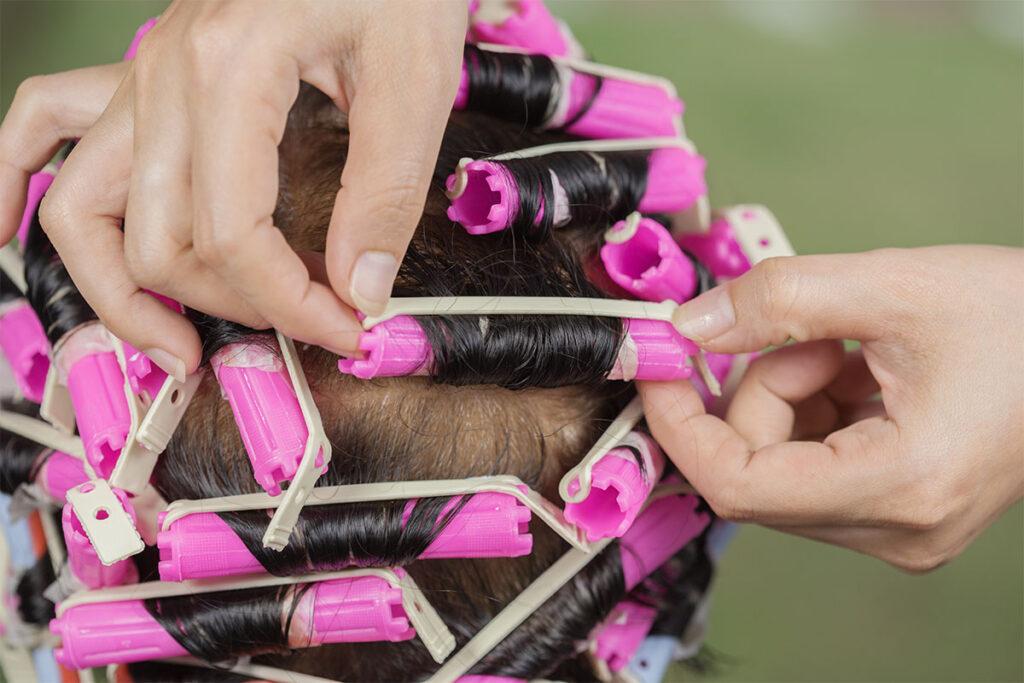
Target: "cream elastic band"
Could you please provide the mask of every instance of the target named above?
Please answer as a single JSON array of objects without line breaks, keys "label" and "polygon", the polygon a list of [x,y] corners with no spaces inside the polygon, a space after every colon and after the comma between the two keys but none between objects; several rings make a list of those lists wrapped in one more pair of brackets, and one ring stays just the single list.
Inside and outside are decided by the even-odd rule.
[{"label": "cream elastic band", "polygon": [[85,462],[84,449],[80,438],[65,433],[56,429],[49,424],[41,420],[10,411],[0,411],[0,428],[4,429],[51,449],[63,452]]},{"label": "cream elastic band", "polygon": [[275,330],[286,367],[296,394],[308,433],[308,438],[296,473],[276,506],[276,510],[262,539],[264,547],[280,551],[286,546],[307,498],[313,490],[320,473],[315,464],[317,454],[322,453],[324,468],[328,465],[332,456],[332,446],[325,433],[319,411],[316,406],[292,340]]},{"label": "cream elastic band", "polygon": [[[593,545],[587,541],[583,532],[565,520],[561,510],[538,493],[528,488],[518,477],[502,475],[450,480],[435,480],[346,485],[314,488],[306,501],[306,505],[322,505],[463,495],[485,492],[503,493],[514,497],[520,501],[570,545],[586,553],[592,552]],[[271,509],[279,506],[281,498],[259,493],[195,500],[181,500],[173,502],[167,509],[161,529],[166,530],[176,521],[191,514]]]},{"label": "cream elastic band", "polygon": [[363,328],[368,329],[379,323],[400,315],[436,315],[440,316],[461,315],[558,315],[648,319],[670,322],[677,305],[671,301],[657,303],[631,300],[563,297],[475,296],[455,296],[451,297],[397,297],[391,299],[383,312],[377,316],[368,316],[362,322]]},{"label": "cream elastic band", "polygon": [[24,278],[24,266],[22,258],[12,240],[0,249],[0,268],[12,281],[17,288],[24,294],[27,289],[27,284]]}]

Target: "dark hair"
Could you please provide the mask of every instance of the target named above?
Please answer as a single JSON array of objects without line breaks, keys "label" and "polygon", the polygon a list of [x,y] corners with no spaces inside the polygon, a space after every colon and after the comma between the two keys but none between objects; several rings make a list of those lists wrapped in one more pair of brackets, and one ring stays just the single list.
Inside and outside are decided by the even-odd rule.
[{"label": "dark hair", "polygon": [[[467,110],[484,113],[509,122],[532,128],[542,128],[548,121],[556,103],[563,94],[563,86],[554,61],[544,54],[524,54],[490,51],[467,43],[464,49],[464,62],[468,80]],[[567,128],[580,119],[590,110],[603,85],[603,77],[593,76],[595,83],[589,98],[570,118],[560,125],[559,129]]]},{"label": "dark hair", "polygon": [[[14,493],[20,485],[32,482],[35,478],[43,464],[52,452],[35,442],[5,429],[0,429],[0,492],[10,495]],[[25,401],[6,401],[0,401],[0,411],[8,411],[32,417],[37,416],[37,407]]]},{"label": "dark hair", "polygon": [[55,604],[43,595],[45,590],[57,579],[54,571],[49,553],[44,553],[34,565],[25,570],[18,581],[15,591],[18,599],[18,612],[21,619],[24,623],[45,628],[51,619],[55,618]]},{"label": "dark hair", "polygon": [[[219,668],[210,668],[158,661],[131,663],[126,668],[131,683],[251,683],[253,677],[235,673]],[[123,679],[119,676],[114,679],[114,683],[123,683]]]}]

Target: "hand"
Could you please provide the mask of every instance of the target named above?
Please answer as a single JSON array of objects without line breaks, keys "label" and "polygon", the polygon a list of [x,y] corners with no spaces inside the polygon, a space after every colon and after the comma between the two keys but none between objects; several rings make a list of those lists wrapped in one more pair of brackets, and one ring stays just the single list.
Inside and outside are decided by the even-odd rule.
[{"label": "hand", "polygon": [[[143,287],[166,294],[193,308],[256,327],[272,326],[295,338],[341,353],[354,351],[360,329],[351,306],[373,314],[387,304],[396,271],[418,221],[458,81],[467,12],[465,2],[427,3],[418,1],[360,2],[222,0],[218,2],[175,2],[146,37],[110,105],[70,155],[41,208],[42,223],[87,301],[113,333],[137,346],[178,379],[197,367],[200,357],[199,337],[188,321],[147,296]],[[330,284],[315,279],[272,222],[278,191],[278,148],[301,79],[322,91],[348,114],[352,140],[327,238],[326,269]]]},{"label": "hand", "polygon": [[[686,383],[646,383],[641,389],[651,430],[671,458],[721,517],[755,523],[864,552],[910,571],[927,571],[954,557],[1024,493],[1024,251],[997,247],[963,246],[775,259],[677,309],[676,327],[709,351],[732,353],[753,351],[792,339],[798,342],[758,358],[742,381],[723,420],[706,414],[695,390]],[[844,354],[841,338],[861,341],[861,350]]]}]

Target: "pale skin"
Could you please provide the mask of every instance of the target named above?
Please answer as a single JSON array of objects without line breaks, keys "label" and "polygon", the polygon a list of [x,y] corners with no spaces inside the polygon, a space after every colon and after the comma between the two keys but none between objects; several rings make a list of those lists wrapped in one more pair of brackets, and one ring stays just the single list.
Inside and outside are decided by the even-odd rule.
[{"label": "pale skin", "polygon": [[[173,3],[143,42],[135,61],[28,79],[20,88],[0,130],[0,244],[13,237],[21,215],[28,176],[44,166],[65,139],[81,138],[41,206],[41,221],[83,294],[108,327],[178,378],[196,369],[201,354],[192,324],[143,292],[157,290],[199,310],[256,327],[276,327],[291,336],[345,355],[352,352],[360,329],[353,309],[377,314],[386,303],[395,272],[418,220],[458,80],[466,20],[465,2],[353,2],[224,0]],[[706,415],[696,391],[686,382],[641,385],[650,427],[668,454],[720,515],[851,548],[913,571],[931,570],[957,554],[1024,492],[1024,251],[988,247],[941,248],[774,260],[678,309],[677,327],[710,351],[738,353],[798,341],[755,362],[722,417]],[[350,118],[350,148],[323,255],[291,252],[271,220],[278,189],[276,148],[301,79],[324,91]],[[844,353],[840,338],[862,341],[862,352]]]}]

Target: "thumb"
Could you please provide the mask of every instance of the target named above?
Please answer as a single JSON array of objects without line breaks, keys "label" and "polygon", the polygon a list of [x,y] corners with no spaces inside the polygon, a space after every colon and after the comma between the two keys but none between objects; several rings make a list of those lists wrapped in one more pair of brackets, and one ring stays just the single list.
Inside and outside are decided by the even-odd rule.
[{"label": "thumb", "polygon": [[457,84],[460,52],[450,56],[438,48],[439,59],[411,58],[413,51],[374,61],[361,71],[349,113],[350,143],[342,179],[327,238],[326,260],[329,279],[336,293],[350,305],[368,314],[380,314],[389,300],[396,273],[420,218]]},{"label": "thumb", "polygon": [[913,313],[913,307],[901,295],[892,277],[900,271],[901,251],[887,250],[867,253],[787,257],[764,260],[742,276],[715,288],[680,306],[674,314],[673,321],[679,332],[709,350],[722,353],[752,352],[793,339],[800,342],[822,339],[853,339],[869,342],[880,337],[898,321]]}]

